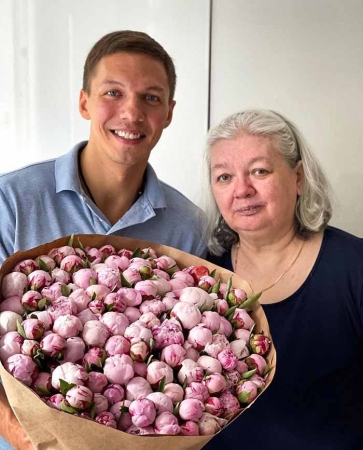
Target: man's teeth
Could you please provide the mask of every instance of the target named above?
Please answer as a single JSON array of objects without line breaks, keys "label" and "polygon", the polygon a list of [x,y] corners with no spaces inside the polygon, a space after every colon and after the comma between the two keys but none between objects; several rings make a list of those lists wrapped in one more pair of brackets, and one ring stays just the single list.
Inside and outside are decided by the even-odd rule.
[{"label": "man's teeth", "polygon": [[123,138],[132,140],[137,139],[139,139],[142,135],[138,133],[130,133],[122,131],[119,131],[115,130],[114,133]]}]

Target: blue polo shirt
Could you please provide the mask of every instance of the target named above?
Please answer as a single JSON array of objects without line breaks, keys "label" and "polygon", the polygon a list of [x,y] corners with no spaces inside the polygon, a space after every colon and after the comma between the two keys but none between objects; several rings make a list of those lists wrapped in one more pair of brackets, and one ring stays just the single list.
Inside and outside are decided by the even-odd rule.
[{"label": "blue polo shirt", "polygon": [[117,223],[111,225],[109,221],[85,193],[81,185],[78,168],[78,153],[88,142],[81,142],[66,154],[56,159],[33,164],[23,168],[0,176],[0,264],[10,255],[19,250],[25,250],[45,243],[66,235],[74,234],[93,233],[142,239],[174,247],[200,257],[205,257],[206,251],[202,228],[203,212],[178,191],[159,180],[150,164],[147,165],[144,190],[139,198]]}]

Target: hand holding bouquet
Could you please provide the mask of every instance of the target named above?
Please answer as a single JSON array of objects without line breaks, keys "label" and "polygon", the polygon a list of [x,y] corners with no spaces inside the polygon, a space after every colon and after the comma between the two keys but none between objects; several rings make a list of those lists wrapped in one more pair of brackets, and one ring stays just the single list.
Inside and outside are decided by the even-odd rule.
[{"label": "hand holding bouquet", "polygon": [[[66,244],[63,239],[30,251],[16,254],[5,262],[2,269],[2,300],[0,304],[0,359],[7,371],[37,394],[37,398],[22,385],[23,398],[12,398],[13,391],[21,388],[15,380],[3,375],[11,404],[34,444],[42,443],[44,448],[90,448],[77,436],[71,439],[63,435],[71,413],[72,427],[81,428],[95,441],[101,431],[103,438],[94,448],[112,448],[112,441],[144,448],[146,436],[148,447],[164,445],[159,436],[175,448],[201,448],[216,433],[253,401],[273,378],[275,353],[268,337],[267,323],[259,306],[251,313],[256,297],[248,297],[248,289],[242,279],[232,283],[230,274],[200,259],[168,247],[125,239],[95,236],[84,236]],[[36,431],[29,407],[43,416],[46,407],[48,421],[57,421],[55,427],[45,427],[43,418]],[[98,429],[99,424],[106,425],[109,433],[120,433],[108,437],[105,445],[105,432]],[[52,446],[44,447],[49,440],[53,439]]]}]

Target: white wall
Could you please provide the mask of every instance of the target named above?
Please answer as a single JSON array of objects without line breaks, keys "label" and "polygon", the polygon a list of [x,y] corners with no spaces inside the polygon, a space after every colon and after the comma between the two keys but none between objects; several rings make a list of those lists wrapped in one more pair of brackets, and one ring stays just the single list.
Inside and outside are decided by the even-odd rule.
[{"label": "white wall", "polygon": [[363,54],[361,47],[363,40],[363,2],[359,0],[281,0],[277,1],[267,0],[213,0],[212,46],[211,126],[229,114],[246,108],[255,107],[274,109],[284,114],[297,124],[318,156],[333,186],[338,203],[331,223],[363,237],[363,122],[363,115],[361,109],[363,102]]},{"label": "white wall", "polygon": [[[151,161],[161,178],[179,189],[194,201],[198,200],[200,167],[208,116],[208,92],[209,0],[89,0],[85,3],[71,0],[54,1],[44,0],[0,0],[0,132],[1,152],[0,173],[27,163],[59,155],[67,151],[75,142],[87,138],[89,123],[80,118],[77,104],[84,60],[92,44],[107,32],[125,28],[145,31],[159,41],[175,60],[178,77],[174,120],[153,152]],[[360,48],[363,37],[363,2],[359,0],[278,0],[213,0],[211,88],[211,125],[215,124],[228,114],[249,107],[264,107],[278,110],[297,123],[318,155],[334,187],[338,204],[332,223],[363,237],[363,203],[360,199],[363,192],[363,116],[359,108],[363,103],[363,53]]]},{"label": "white wall", "polygon": [[174,60],[178,78],[173,123],[164,133],[159,143],[153,151],[151,161],[161,179],[183,191],[189,198],[194,199],[195,188],[190,181],[199,177],[200,169],[200,155],[207,129],[209,61],[209,0],[90,0],[84,2],[69,0],[56,1],[42,0],[1,0],[0,7],[1,88],[0,93],[0,135],[2,152],[0,173],[20,167],[31,162],[55,157],[66,152],[77,142],[89,138],[89,122],[83,120],[78,113],[78,97],[82,82],[83,65],[88,52],[93,44],[106,33],[122,29],[143,30],[161,43]]}]

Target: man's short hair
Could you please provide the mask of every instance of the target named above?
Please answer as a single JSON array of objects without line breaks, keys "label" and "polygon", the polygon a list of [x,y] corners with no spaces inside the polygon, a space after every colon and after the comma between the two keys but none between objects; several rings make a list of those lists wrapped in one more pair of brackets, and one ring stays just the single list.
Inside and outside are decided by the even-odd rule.
[{"label": "man's short hair", "polygon": [[174,63],[171,58],[161,45],[147,34],[139,31],[122,30],[110,33],[104,36],[97,42],[93,46],[88,55],[84,66],[83,81],[83,90],[90,95],[92,77],[94,77],[98,63],[104,57],[112,54],[124,52],[140,54],[145,54],[161,62],[165,69],[168,77],[170,94],[169,101],[171,102],[174,98],[176,83],[176,75]]}]

